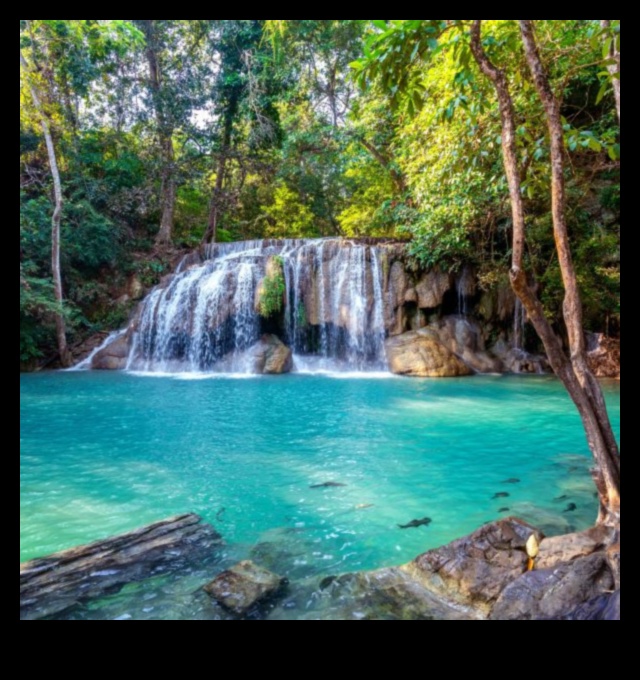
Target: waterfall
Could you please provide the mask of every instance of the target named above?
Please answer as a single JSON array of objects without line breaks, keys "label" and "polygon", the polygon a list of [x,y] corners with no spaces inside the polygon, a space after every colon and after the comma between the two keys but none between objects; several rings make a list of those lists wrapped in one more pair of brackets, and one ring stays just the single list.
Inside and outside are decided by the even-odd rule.
[{"label": "waterfall", "polygon": [[125,333],[127,329],[123,329],[112,332],[82,360],[70,368],[64,369],[67,371],[89,370],[91,367],[91,363],[95,355]]},{"label": "waterfall", "polygon": [[[266,332],[278,334],[293,351],[295,367],[301,370],[380,370],[386,368],[382,273],[378,246],[338,239],[274,239],[266,240],[213,244],[205,248],[204,261],[191,264],[185,258],[168,283],[153,290],[143,302],[134,330],[127,368],[148,371],[216,371],[249,372],[251,364],[246,351]],[[258,289],[265,277],[270,260],[276,256],[281,264],[285,287],[282,312],[268,319],[262,318],[257,311]]]}]

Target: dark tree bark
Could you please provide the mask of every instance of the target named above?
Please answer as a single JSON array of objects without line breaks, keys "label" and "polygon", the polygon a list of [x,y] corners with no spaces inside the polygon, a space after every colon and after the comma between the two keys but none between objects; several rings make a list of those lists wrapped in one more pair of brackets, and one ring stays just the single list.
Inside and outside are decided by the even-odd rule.
[{"label": "dark tree bark", "polygon": [[174,164],[173,131],[173,124],[171,118],[166,109],[162,91],[162,74],[159,57],[159,50],[157,29],[155,20],[139,20],[146,39],[146,47],[145,52],[149,70],[149,83],[156,117],[158,141],[162,166],[160,196],[161,218],[160,226],[156,239],[156,245],[164,245],[170,243],[173,231],[176,191]]},{"label": "dark tree bark", "polygon": [[481,43],[481,20],[474,20],[471,30],[471,51],[483,74],[489,78],[497,94],[501,116],[503,160],[509,188],[513,221],[513,244],[510,277],[512,288],[522,303],[546,350],[551,366],[564,385],[580,413],[588,443],[597,465],[594,477],[601,505],[598,522],[619,524],[620,489],[620,465],[618,448],[611,427],[600,387],[587,366],[582,321],[582,308],[571,257],[564,213],[565,204],[564,183],[564,148],[558,102],[550,88],[539,58],[530,22],[521,20],[521,28],[527,59],[546,112],[551,140],[553,217],[555,241],[563,277],[565,296],[563,311],[569,337],[570,356],[565,352],[562,341],[555,333],[548,320],[531,280],[523,268],[525,233],[524,207],[520,187],[520,171],[516,149],[515,116],[508,82],[505,72],[490,61]]},{"label": "dark tree bark", "polygon": [[[620,51],[617,49],[615,39],[611,41],[609,49],[609,58],[613,60],[613,63],[607,65],[607,69],[611,77],[618,121],[620,124]],[[601,27],[606,30],[610,29],[611,24],[610,20],[601,20]]]},{"label": "dark tree bark", "polygon": [[66,326],[62,310],[64,301],[60,263],[60,232],[63,200],[59,170],[49,120],[43,106],[37,85],[34,80],[34,75],[21,50],[20,52],[20,63],[25,73],[31,96],[44,135],[54,190],[54,209],[52,215],[51,246],[51,265],[54,288],[54,294],[58,309],[55,313],[56,336],[59,356],[61,364],[65,367],[70,365],[70,357],[66,337]]}]

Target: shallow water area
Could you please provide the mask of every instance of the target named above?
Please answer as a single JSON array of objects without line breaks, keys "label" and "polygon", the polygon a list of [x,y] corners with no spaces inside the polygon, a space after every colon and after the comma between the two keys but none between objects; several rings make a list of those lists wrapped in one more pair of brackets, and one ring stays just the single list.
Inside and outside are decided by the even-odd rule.
[{"label": "shallow water area", "polygon": [[[120,593],[70,613],[69,618],[224,618],[224,613],[195,591],[226,565],[247,556],[293,580],[289,598],[267,616],[278,618],[333,618],[337,610],[318,605],[317,583],[328,575],[401,563],[501,516],[515,513],[551,534],[587,527],[596,515],[596,500],[588,471],[590,460],[579,418],[561,385],[550,376],[489,376],[436,380],[371,375],[331,377],[315,366],[283,377],[209,374],[136,374],[121,372],[53,372],[21,376],[21,561],[131,529],[173,514],[194,511],[218,528],[227,545],[208,565],[196,565],[187,572],[128,586]],[[619,429],[619,383],[604,386],[616,433]],[[430,525],[400,530],[398,525],[429,516]],[[319,486],[331,481],[342,486]]]}]

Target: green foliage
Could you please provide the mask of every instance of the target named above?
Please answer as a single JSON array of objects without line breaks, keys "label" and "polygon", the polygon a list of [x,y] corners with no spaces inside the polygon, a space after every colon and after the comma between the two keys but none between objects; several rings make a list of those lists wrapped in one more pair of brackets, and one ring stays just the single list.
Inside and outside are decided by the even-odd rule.
[{"label": "green foliage", "polygon": [[284,304],[285,283],[282,258],[278,257],[274,257],[270,262],[271,272],[263,279],[262,286],[260,293],[259,306],[260,315],[266,318],[276,315],[282,311]]},{"label": "green foliage", "polygon": [[309,206],[304,203],[300,194],[291,189],[283,182],[279,182],[274,189],[272,202],[261,207],[269,226],[265,229],[265,236],[278,236],[285,234],[291,237],[302,238],[318,235],[315,226],[314,214]]}]

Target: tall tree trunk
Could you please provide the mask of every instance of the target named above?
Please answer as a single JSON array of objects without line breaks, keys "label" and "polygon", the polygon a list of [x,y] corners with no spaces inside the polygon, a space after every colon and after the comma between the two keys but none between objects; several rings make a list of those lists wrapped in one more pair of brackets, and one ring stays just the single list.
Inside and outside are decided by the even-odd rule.
[{"label": "tall tree trunk", "polygon": [[149,69],[149,86],[152,94],[157,124],[157,130],[160,154],[162,164],[160,197],[161,217],[160,227],[156,239],[156,245],[162,245],[170,243],[173,230],[175,206],[176,187],[175,182],[173,137],[173,126],[162,96],[162,74],[158,54],[159,50],[157,32],[154,20],[138,20],[146,37],[146,48],[145,52]]},{"label": "tall tree trunk", "polygon": [[54,208],[52,216],[51,247],[51,265],[54,288],[54,293],[58,308],[55,314],[55,320],[57,344],[61,364],[66,367],[70,364],[70,357],[67,345],[66,334],[66,328],[63,313],[63,305],[64,301],[60,265],[60,230],[63,200],[58,165],[48,118],[41,101],[37,86],[33,79],[34,74],[20,50],[20,64],[24,70],[33,103],[39,119],[45,140],[54,189]]},{"label": "tall tree trunk", "polygon": [[[620,52],[616,45],[616,41],[613,35],[609,49],[609,58],[613,60],[613,63],[607,65],[607,70],[611,77],[613,91],[618,121],[620,124]],[[610,20],[601,20],[601,27],[607,31],[611,28]]]},{"label": "tall tree trunk", "polygon": [[222,196],[227,162],[231,147],[231,140],[233,129],[233,123],[238,107],[240,95],[240,91],[235,91],[230,94],[224,116],[223,131],[221,149],[217,159],[216,176],[216,180],[211,196],[207,228],[203,237],[202,243],[216,242],[217,238],[217,232],[220,215],[222,211]]},{"label": "tall tree trunk", "polygon": [[174,153],[173,142],[171,133],[162,133],[160,145],[163,165],[161,176],[161,219],[160,228],[156,238],[156,245],[170,244],[172,236],[174,221],[176,190],[174,167]]},{"label": "tall tree trunk", "polygon": [[[546,350],[551,366],[564,385],[580,413],[588,443],[597,465],[594,480],[599,493],[601,508],[598,521],[615,524],[619,523],[620,487],[620,469],[618,448],[610,424],[600,388],[587,366],[582,325],[582,310],[571,259],[564,215],[563,141],[561,124],[559,138],[555,127],[552,136],[553,215],[556,246],[561,264],[566,295],[563,310],[569,336],[571,357],[567,356],[562,343],[551,327],[536,292],[523,268],[525,233],[524,207],[521,193],[519,164],[517,156],[515,114],[506,74],[490,61],[481,43],[481,20],[474,20],[471,30],[471,51],[480,69],[493,83],[497,96],[501,115],[503,160],[509,188],[513,225],[512,264],[510,274],[512,288],[522,303]],[[528,61],[531,44],[527,45],[529,29],[526,25],[523,32]]]}]

